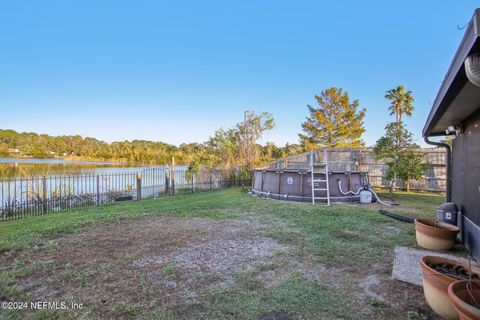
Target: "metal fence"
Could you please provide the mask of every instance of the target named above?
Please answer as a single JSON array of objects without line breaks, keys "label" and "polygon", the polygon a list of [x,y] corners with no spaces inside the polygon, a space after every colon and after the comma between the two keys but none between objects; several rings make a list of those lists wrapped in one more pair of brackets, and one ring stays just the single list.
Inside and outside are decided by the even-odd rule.
[{"label": "metal fence", "polygon": [[251,174],[247,171],[238,169],[234,170],[207,170],[203,169],[196,173],[187,169],[175,170],[168,168],[152,168],[136,172],[93,174],[65,175],[57,176],[0,178],[0,220],[10,220],[24,217],[71,210],[103,205],[120,201],[138,200],[167,196],[171,196],[234,186],[251,186]]},{"label": "metal fence", "polygon": [[[346,149],[327,149],[329,168],[332,171],[363,171],[368,172],[370,182],[372,186],[385,188],[390,186],[390,180],[385,177],[389,166],[384,162],[376,160],[371,149]],[[443,149],[435,148],[425,148],[417,150],[424,154],[424,163],[430,164],[430,169],[426,171],[421,179],[410,182],[410,190],[442,192],[446,191],[446,153]],[[270,164],[267,168],[274,169],[304,169],[309,167],[311,152],[301,154],[288,157]],[[313,151],[314,162],[323,162],[323,149]],[[403,180],[396,179],[396,188],[403,189],[407,186]]]}]

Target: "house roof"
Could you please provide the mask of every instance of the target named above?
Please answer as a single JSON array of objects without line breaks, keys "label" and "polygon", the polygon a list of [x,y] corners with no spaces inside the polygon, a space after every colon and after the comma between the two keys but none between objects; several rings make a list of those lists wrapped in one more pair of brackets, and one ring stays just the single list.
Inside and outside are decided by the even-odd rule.
[{"label": "house roof", "polygon": [[480,109],[480,88],[475,86],[468,80],[465,72],[464,63],[465,59],[473,53],[480,53],[480,8],[475,10],[474,14],[468,25],[463,38],[440,87],[427,120],[423,129],[423,136],[445,135],[445,130],[450,126],[454,126],[458,125],[475,112]]}]

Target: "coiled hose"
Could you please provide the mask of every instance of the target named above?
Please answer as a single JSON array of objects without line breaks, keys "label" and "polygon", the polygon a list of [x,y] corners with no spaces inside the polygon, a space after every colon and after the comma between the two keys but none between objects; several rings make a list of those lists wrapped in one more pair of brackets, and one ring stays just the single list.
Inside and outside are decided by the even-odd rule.
[{"label": "coiled hose", "polygon": [[337,179],[338,183],[339,191],[344,195],[358,195],[363,188],[364,187],[360,187],[357,191],[357,192],[352,191],[348,191],[346,192],[342,190],[342,186],[341,181],[340,179]]},{"label": "coiled hose", "polygon": [[378,202],[384,205],[388,206],[392,206],[399,205],[398,203],[390,202],[386,202],[381,200],[374,190],[370,187],[368,189],[376,199]]}]

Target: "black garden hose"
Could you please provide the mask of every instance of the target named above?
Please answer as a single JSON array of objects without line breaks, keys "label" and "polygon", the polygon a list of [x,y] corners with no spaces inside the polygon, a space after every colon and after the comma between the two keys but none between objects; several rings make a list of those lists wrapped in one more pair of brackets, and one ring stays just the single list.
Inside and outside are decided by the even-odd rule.
[{"label": "black garden hose", "polygon": [[380,213],[385,216],[386,216],[399,220],[403,222],[409,223],[413,223],[415,219],[410,217],[400,215],[384,210],[379,210],[379,214]]}]

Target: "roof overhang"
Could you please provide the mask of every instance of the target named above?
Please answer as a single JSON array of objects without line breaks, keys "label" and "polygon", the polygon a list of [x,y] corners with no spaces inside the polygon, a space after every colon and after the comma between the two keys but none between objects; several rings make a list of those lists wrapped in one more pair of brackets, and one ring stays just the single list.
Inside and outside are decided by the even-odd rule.
[{"label": "roof overhang", "polygon": [[471,115],[480,109],[480,87],[477,87],[469,81],[466,75],[464,64],[466,58],[473,53],[480,53],[480,9],[476,9],[471,21],[469,23],[460,45],[447,72],[438,92],[431,110],[423,129],[423,136],[436,136],[445,135],[446,129],[450,126],[458,126]]}]

